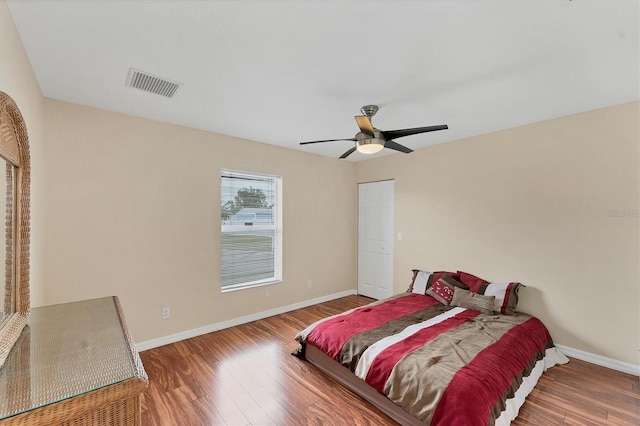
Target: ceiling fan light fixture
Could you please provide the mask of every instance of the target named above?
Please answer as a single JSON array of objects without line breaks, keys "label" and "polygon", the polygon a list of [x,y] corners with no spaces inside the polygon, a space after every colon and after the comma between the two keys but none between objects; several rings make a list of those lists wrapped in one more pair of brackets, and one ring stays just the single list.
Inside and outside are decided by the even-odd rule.
[{"label": "ceiling fan light fixture", "polygon": [[356,141],[356,147],[359,152],[365,154],[374,154],[380,151],[384,148],[384,140],[375,138],[367,138]]}]

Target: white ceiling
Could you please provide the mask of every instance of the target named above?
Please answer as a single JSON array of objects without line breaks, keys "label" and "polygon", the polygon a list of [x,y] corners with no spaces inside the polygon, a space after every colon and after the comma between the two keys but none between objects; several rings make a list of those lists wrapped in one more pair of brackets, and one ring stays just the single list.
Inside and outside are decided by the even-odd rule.
[{"label": "white ceiling", "polygon": [[[639,26],[640,4],[639,0],[333,1],[109,1],[12,0],[8,3],[44,96],[56,99],[338,158],[353,142],[343,141],[299,147],[299,141],[353,137],[358,130],[353,117],[364,104],[378,104],[381,108],[373,122],[381,130],[448,124],[449,130],[405,137],[397,141],[412,149],[639,99]],[[183,84],[173,100],[124,86],[130,66]],[[356,152],[348,158],[352,161],[372,158]],[[380,154],[406,155],[386,149]]]}]

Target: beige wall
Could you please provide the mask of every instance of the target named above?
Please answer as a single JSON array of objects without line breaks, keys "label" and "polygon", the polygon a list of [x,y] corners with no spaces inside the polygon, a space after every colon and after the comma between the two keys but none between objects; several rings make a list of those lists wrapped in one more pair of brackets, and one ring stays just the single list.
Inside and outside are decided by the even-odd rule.
[{"label": "beige wall", "polygon": [[[119,295],[135,340],[140,342],[355,288],[356,201],[354,164],[338,160],[161,123],[47,99],[45,105],[47,137],[46,156],[48,164],[46,187],[47,219],[45,229],[45,297],[48,304],[112,295]],[[281,175],[283,179],[284,260],[283,283],[270,287],[270,297],[264,298],[264,287],[221,294],[220,289],[220,172],[222,168]],[[171,307],[171,320],[161,320],[161,307]],[[307,289],[307,279],[313,280],[313,289]]]},{"label": "beige wall", "polygon": [[358,163],[356,169],[357,182],[395,178],[395,232],[403,232],[403,241],[396,241],[394,254],[395,291],[406,290],[411,268],[463,270],[493,281],[519,280],[528,287],[521,292],[521,309],[540,317],[548,326],[556,342],[570,347],[638,365],[640,293],[639,286],[639,103],[635,102],[421,149],[410,155],[393,155]]},{"label": "beige wall", "polygon": [[42,285],[42,266],[43,252],[42,233],[45,207],[42,202],[42,197],[45,168],[42,153],[43,142],[42,117],[43,100],[40,89],[17,31],[6,1],[0,0],[0,89],[12,97],[22,112],[29,133],[32,167],[32,175],[31,188],[32,192],[31,203],[32,210],[31,221],[31,306],[41,306],[44,302],[44,295]]}]

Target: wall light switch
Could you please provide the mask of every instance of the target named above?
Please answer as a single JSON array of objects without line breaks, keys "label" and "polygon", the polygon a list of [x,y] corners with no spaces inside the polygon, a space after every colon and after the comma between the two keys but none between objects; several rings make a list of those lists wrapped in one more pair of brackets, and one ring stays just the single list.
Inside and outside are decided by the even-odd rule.
[{"label": "wall light switch", "polygon": [[398,233],[397,235],[397,239],[398,241],[402,241],[403,239],[403,235],[402,233]]}]

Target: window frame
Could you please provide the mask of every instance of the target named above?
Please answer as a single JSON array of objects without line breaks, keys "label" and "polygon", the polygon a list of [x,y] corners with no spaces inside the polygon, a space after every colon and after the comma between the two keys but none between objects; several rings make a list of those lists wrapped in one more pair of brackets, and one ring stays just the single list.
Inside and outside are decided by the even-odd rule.
[{"label": "window frame", "polygon": [[[230,169],[221,169],[220,176],[220,240],[220,288],[222,293],[275,284],[282,282],[282,257],[283,236],[282,227],[282,177],[278,175],[267,174],[263,173],[242,171]],[[234,232],[245,232],[247,231],[274,231],[273,235],[275,247],[273,251],[274,257],[274,272],[272,277],[257,280],[225,285],[223,284],[222,269],[222,238],[225,233]],[[222,216],[223,194],[223,186],[224,178],[235,177],[269,181],[273,182],[274,192],[273,200],[274,204],[272,211],[274,216],[273,225],[258,224],[254,223],[251,225],[225,225]]]}]

